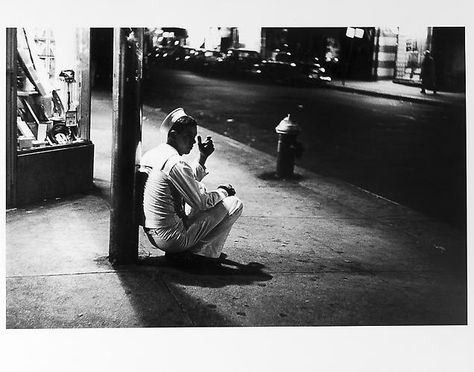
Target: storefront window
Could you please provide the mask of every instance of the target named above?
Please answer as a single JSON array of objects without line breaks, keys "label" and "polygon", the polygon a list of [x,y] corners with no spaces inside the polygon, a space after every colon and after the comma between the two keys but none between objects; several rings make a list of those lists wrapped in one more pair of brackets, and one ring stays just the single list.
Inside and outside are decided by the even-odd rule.
[{"label": "storefront window", "polygon": [[87,140],[81,131],[81,98],[82,74],[78,52],[78,39],[83,30],[77,29],[61,29],[60,32],[53,29],[27,28],[17,28],[17,132],[18,136],[17,147],[18,152],[36,151],[54,146],[68,146],[81,143]]},{"label": "storefront window", "polygon": [[423,27],[414,27],[410,28],[406,27],[400,27],[397,56],[397,62],[396,79],[398,80],[416,83],[420,82],[421,66],[424,51],[429,48],[429,28]]}]

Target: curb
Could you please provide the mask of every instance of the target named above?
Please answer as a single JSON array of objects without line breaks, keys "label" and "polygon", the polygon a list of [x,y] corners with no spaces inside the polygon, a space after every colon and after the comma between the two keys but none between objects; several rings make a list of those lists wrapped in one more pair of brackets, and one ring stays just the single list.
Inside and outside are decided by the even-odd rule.
[{"label": "curb", "polygon": [[363,89],[344,86],[340,86],[327,84],[323,87],[336,90],[373,96],[391,99],[396,99],[408,102],[412,102],[417,103],[435,105],[440,106],[451,106],[462,107],[466,106],[462,103],[456,102],[449,102],[442,100],[434,100],[421,97],[417,97],[413,96],[388,93],[373,91]]}]

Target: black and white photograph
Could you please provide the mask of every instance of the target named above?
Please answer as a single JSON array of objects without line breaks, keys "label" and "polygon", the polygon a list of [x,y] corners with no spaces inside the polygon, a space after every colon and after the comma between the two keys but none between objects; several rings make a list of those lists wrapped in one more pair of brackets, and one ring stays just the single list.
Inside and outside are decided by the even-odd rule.
[{"label": "black and white photograph", "polygon": [[467,2],[349,1],[322,2],[216,1],[191,2],[27,2],[6,7],[2,22],[4,156],[4,321],[1,332],[5,347],[5,371],[201,370],[210,371],[468,371],[473,369],[472,294],[469,191],[470,91],[472,80],[472,33]]}]

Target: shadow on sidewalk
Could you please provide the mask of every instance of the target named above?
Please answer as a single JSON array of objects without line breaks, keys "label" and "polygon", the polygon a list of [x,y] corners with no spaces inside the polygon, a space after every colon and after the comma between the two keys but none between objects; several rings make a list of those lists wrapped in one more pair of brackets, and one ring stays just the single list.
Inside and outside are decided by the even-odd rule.
[{"label": "shadow on sidewalk", "polygon": [[223,255],[218,263],[194,266],[190,265],[178,265],[170,263],[164,256],[140,258],[137,266],[154,267],[160,267],[162,274],[166,274],[167,279],[177,284],[190,285],[202,287],[218,288],[228,285],[250,285],[256,282],[272,280],[273,276],[263,271],[264,265],[256,262],[252,262],[245,264],[228,259],[226,255]]},{"label": "shadow on sidewalk", "polygon": [[[243,264],[224,258],[221,263],[213,268],[184,268],[176,267],[167,262],[164,256],[141,258],[136,264],[113,266],[125,293],[133,307],[137,321],[133,326],[146,327],[170,327],[219,326],[223,327],[240,325],[227,314],[225,309],[220,302],[220,294],[208,297],[202,294],[210,293],[204,289],[217,289],[232,285],[242,286],[272,279],[271,275],[262,272],[263,265],[255,263]],[[107,265],[108,257],[103,257],[96,263]]]}]

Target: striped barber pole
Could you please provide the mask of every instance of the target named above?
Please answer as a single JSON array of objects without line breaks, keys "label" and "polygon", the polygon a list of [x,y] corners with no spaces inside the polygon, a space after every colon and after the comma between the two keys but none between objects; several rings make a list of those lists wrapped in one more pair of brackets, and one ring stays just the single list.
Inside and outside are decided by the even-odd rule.
[{"label": "striped barber pole", "polygon": [[392,79],[394,76],[396,63],[397,47],[398,35],[395,29],[387,27],[381,27],[377,29],[377,36],[375,39],[376,46],[375,44],[373,60],[374,61],[373,72],[373,76],[377,79]]}]

